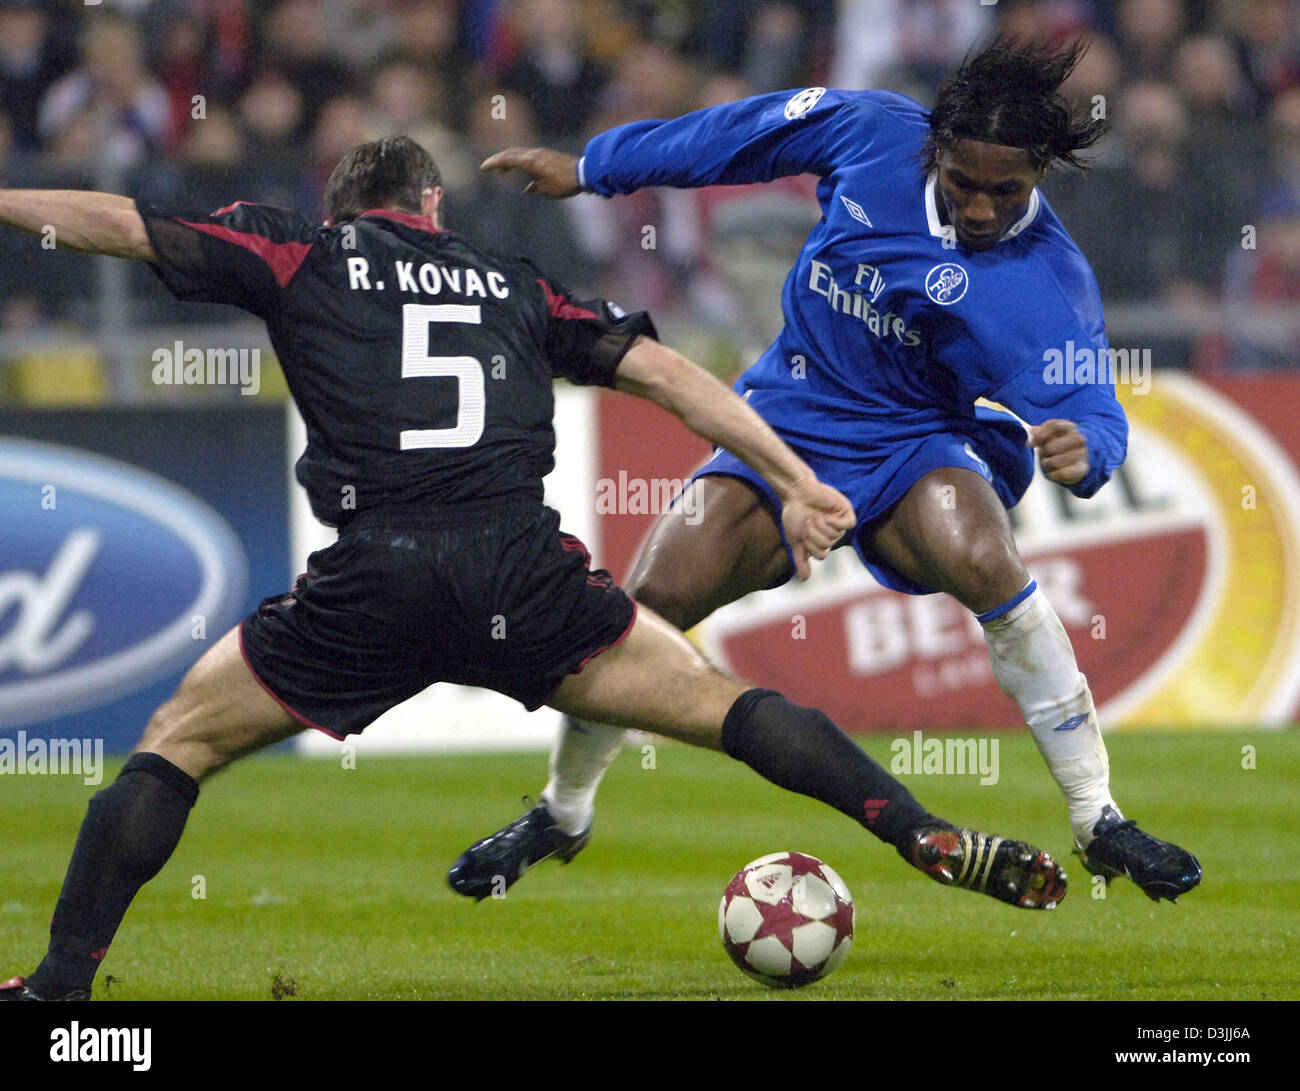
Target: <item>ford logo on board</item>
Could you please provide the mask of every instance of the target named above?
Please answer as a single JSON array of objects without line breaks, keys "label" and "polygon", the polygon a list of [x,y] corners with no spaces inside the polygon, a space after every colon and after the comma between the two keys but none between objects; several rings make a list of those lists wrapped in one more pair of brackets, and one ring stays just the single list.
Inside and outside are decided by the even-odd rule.
[{"label": "ford logo on board", "polygon": [[0,729],[28,724],[101,705],[139,690],[189,665],[238,618],[247,588],[248,568],[243,546],[225,521],[197,498],[166,479],[127,463],[67,447],[7,439],[0,441]]}]

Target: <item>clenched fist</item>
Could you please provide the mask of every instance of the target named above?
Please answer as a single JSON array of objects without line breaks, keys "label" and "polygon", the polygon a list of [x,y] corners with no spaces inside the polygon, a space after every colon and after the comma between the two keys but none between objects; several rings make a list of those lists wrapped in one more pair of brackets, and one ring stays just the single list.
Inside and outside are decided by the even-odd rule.
[{"label": "clenched fist", "polygon": [[1089,450],[1086,438],[1071,420],[1053,419],[1030,428],[1028,446],[1038,449],[1040,464],[1044,473],[1050,480],[1066,486],[1075,484],[1084,478],[1090,470]]}]

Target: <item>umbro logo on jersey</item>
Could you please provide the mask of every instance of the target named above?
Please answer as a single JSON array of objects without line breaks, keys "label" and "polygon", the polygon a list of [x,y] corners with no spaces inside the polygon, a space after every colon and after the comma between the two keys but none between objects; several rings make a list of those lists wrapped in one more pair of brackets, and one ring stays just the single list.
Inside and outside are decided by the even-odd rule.
[{"label": "umbro logo on jersey", "polygon": [[826,87],[812,87],[799,92],[790,99],[785,106],[784,115],[787,120],[794,120],[804,116],[812,109],[826,92]]},{"label": "umbro logo on jersey", "polygon": [[855,201],[844,195],[841,195],[841,200],[851,217],[870,228],[874,226],[871,222],[862,206]]}]

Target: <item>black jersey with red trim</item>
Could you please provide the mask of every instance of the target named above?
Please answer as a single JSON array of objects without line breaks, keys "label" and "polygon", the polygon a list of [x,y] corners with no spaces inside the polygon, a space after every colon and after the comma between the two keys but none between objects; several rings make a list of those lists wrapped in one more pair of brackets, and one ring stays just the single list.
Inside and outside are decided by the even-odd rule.
[{"label": "black jersey with red trim", "polygon": [[487,253],[417,215],[378,209],[342,225],[316,226],[290,210],[241,202],[206,216],[182,217],[147,209],[142,213],[157,259],[154,269],[178,299],[233,304],[263,318],[293,396],[306,424],[308,444],[295,469],[318,519],[341,527],[358,511],[389,505],[449,505],[519,496],[543,498],[542,477],[553,468],[553,377],[561,376],[579,384],[612,385],[618,364],[638,334],[657,335],[646,313],[626,315],[606,301],[581,302],[523,258]]}]

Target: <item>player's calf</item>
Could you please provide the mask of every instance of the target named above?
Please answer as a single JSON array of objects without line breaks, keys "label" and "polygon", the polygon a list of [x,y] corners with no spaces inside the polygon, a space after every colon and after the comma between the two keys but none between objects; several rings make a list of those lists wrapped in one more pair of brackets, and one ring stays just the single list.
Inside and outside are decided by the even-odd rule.
[{"label": "player's calf", "polygon": [[126,911],[141,886],[159,872],[175,849],[200,790],[195,779],[157,754],[136,753],[130,757],[113,783],[94,795],[89,804],[50,924],[50,946],[40,965],[10,999],[57,998],[89,988]]},{"label": "player's calf", "polygon": [[77,998],[88,991],[122,919],[139,889],[163,868],[178,843],[199,792],[199,780],[239,756],[302,730],[261,688],[241,657],[233,629],[190,670],[175,696],[154,714],[141,742],[112,783],[91,798],[51,921],[49,950],[39,966],[26,980],[6,983],[7,999]]}]

